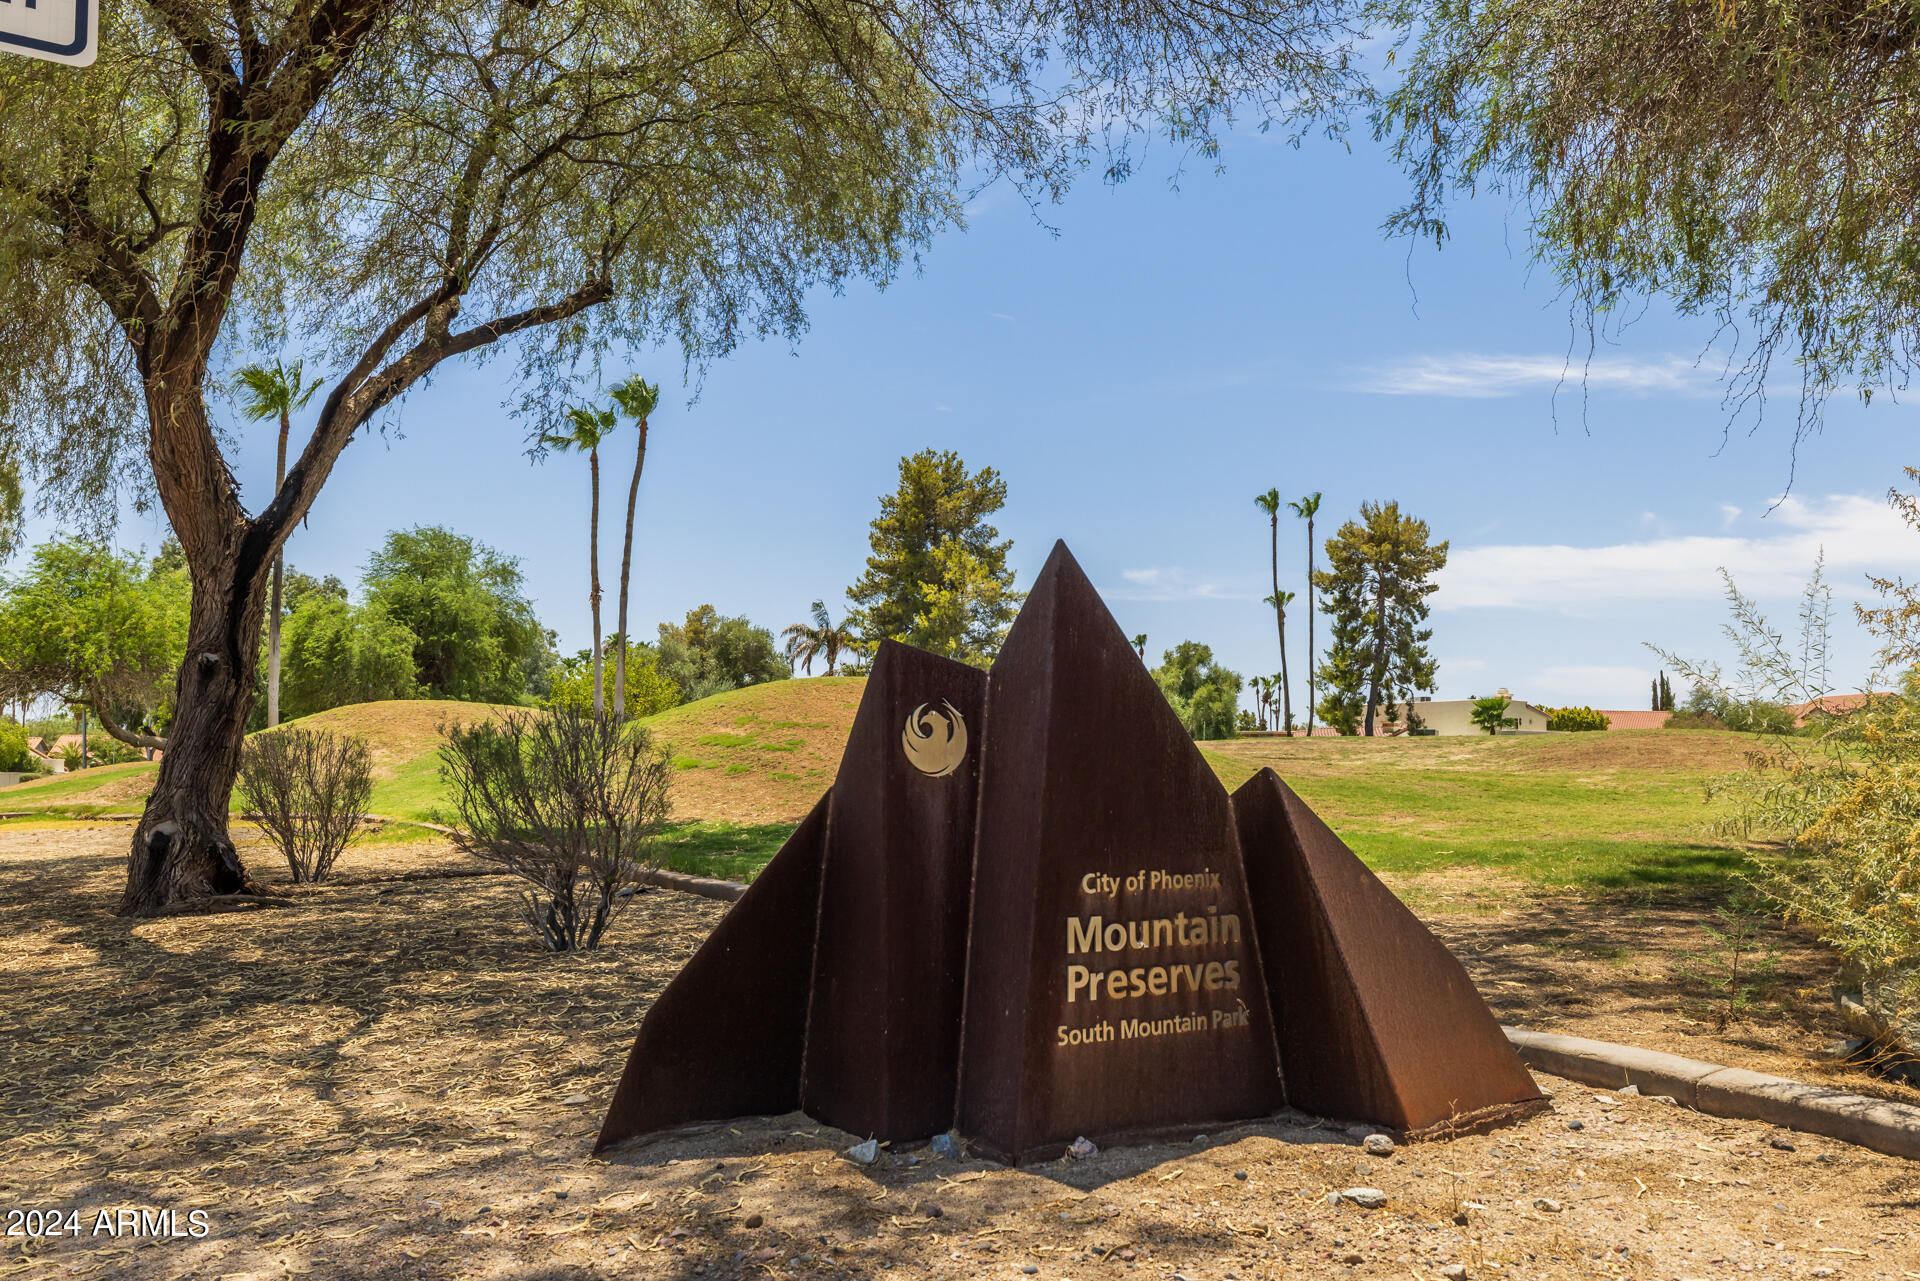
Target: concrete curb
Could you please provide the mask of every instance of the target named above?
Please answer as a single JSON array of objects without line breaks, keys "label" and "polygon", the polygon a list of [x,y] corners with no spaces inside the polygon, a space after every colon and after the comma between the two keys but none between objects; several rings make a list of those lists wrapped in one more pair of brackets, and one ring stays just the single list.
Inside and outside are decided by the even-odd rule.
[{"label": "concrete curb", "polygon": [[1907,1159],[1920,1160],[1920,1107],[1809,1085],[1774,1076],[1611,1043],[1508,1027],[1503,1029],[1529,1067],[1606,1090],[1636,1085],[1644,1095],[1670,1095],[1681,1104],[1712,1115],[1757,1120],[1804,1132],[1822,1135]]}]

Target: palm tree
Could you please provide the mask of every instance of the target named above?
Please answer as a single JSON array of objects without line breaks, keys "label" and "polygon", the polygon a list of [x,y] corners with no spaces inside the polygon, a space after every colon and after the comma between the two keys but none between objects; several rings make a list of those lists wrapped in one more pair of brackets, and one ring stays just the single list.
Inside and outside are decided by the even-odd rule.
[{"label": "palm tree", "polygon": [[[1264,493],[1255,497],[1256,506],[1269,517],[1272,537],[1272,571],[1273,593],[1265,602],[1275,606],[1278,623],[1278,632],[1283,674],[1287,669],[1284,635],[1285,614],[1277,574],[1277,531],[1278,513],[1283,503],[1276,487]],[[1290,692],[1283,679],[1281,694],[1285,733],[1291,737],[1292,731]]]},{"label": "palm tree", "polygon": [[1269,697],[1268,692],[1269,684],[1266,678],[1259,676],[1251,677],[1248,683],[1256,697],[1259,728],[1264,731],[1268,728],[1267,715]]},{"label": "palm tree", "polygon": [[[1285,648],[1281,646],[1282,669],[1278,676],[1279,700],[1285,710],[1284,732],[1291,737],[1293,732],[1290,705],[1290,685]],[[1284,637],[1284,622],[1287,608],[1297,596],[1294,592],[1278,591],[1263,601],[1275,608],[1280,621],[1281,633]]]},{"label": "palm tree", "polygon": [[598,447],[615,428],[617,420],[613,410],[578,406],[567,410],[569,432],[543,435],[538,439],[541,445],[561,452],[584,451],[589,455],[591,479],[590,535],[590,597],[593,637],[593,704],[595,717],[604,716],[603,671],[600,606],[601,594],[598,569],[599,479]]},{"label": "palm tree", "polygon": [[[291,412],[305,407],[320,383],[303,381],[303,361],[296,361],[289,370],[277,358],[271,368],[252,363],[239,370],[236,377],[240,413],[251,422],[278,417],[279,426],[275,480],[275,495],[284,484]],[[277,553],[273,567],[268,628],[269,635],[267,725],[273,726],[279,723],[279,706],[283,557]]]},{"label": "palm tree", "polygon": [[785,628],[782,634],[786,641],[786,652],[790,662],[799,665],[808,675],[815,656],[824,657],[827,665],[826,676],[834,675],[840,652],[854,649],[856,642],[855,634],[843,624],[835,625],[823,601],[815,600],[810,611],[812,624],[796,623]]},{"label": "palm tree", "polygon": [[1318,491],[1288,505],[1295,515],[1307,522],[1309,624],[1309,699],[1307,711],[1308,736],[1311,737],[1313,730],[1317,688],[1314,645],[1314,599],[1313,576],[1314,550],[1314,518],[1321,505],[1322,494]]},{"label": "palm tree", "polygon": [[1144,663],[1144,652],[1147,641],[1147,634],[1141,633],[1132,638],[1132,642],[1138,653]]},{"label": "palm tree", "polygon": [[620,579],[617,627],[618,642],[615,652],[615,698],[616,715],[625,716],[625,666],[631,557],[638,491],[648,442],[649,418],[659,401],[660,388],[635,375],[612,388],[611,396],[617,409],[637,422],[639,438],[636,460],[628,498]]}]

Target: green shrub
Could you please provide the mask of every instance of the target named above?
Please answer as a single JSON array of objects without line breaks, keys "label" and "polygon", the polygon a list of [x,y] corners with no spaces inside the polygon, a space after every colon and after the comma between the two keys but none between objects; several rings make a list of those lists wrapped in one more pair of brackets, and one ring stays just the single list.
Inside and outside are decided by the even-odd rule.
[{"label": "green shrub", "polygon": [[1610,720],[1604,714],[1586,706],[1542,709],[1548,712],[1549,718],[1547,727],[1550,731],[1573,732],[1604,731],[1610,727]]},{"label": "green shrub", "polygon": [[28,736],[25,727],[8,722],[0,722],[0,772],[38,772],[40,765],[28,746]]},{"label": "green shrub", "polygon": [[[679,687],[659,671],[651,652],[636,646],[628,650],[626,674],[626,714],[628,718],[643,718],[678,706],[681,700]],[[592,706],[592,666],[590,661],[574,658],[563,662],[553,676],[550,694],[545,704],[550,708],[590,711]],[[604,659],[602,676],[603,699],[611,705],[614,691],[614,671],[611,659]]]}]

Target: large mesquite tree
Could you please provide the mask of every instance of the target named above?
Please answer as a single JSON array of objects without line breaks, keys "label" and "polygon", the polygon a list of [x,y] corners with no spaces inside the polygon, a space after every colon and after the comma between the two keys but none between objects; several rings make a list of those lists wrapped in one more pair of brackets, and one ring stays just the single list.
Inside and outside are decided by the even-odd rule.
[{"label": "large mesquite tree", "polygon": [[[1039,197],[1059,193],[1096,148],[1122,177],[1130,135],[1155,127],[1202,151],[1235,110],[1267,117],[1316,115],[1353,87],[1339,0],[1176,0],[1144,7],[1075,0],[568,0],[130,0],[107,8],[99,61],[85,71],[9,58],[0,71],[0,465],[21,472],[42,505],[81,511],[126,496],[163,505],[192,571],[192,620],[163,767],[131,847],[122,913],[147,913],[187,899],[251,893],[225,823],[255,677],[269,568],[349,443],[446,361],[513,352],[532,421],[546,422],[606,349],[674,337],[698,366],[747,334],[799,334],[807,288],[853,277],[886,279],[957,212],[962,183],[1005,174]],[[227,367],[293,339],[333,370],[315,425],[276,492],[243,502],[208,403]]]}]

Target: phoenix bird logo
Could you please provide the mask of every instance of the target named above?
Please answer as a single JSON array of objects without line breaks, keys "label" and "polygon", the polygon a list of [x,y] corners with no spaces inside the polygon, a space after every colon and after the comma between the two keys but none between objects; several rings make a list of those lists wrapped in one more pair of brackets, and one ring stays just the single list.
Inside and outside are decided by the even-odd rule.
[{"label": "phoenix bird logo", "polygon": [[941,701],[946,713],[929,709],[928,704],[922,703],[909,714],[902,734],[902,746],[908,760],[919,771],[931,777],[945,777],[955,772],[964,759],[968,745],[967,732],[963,718],[950,702]]}]

